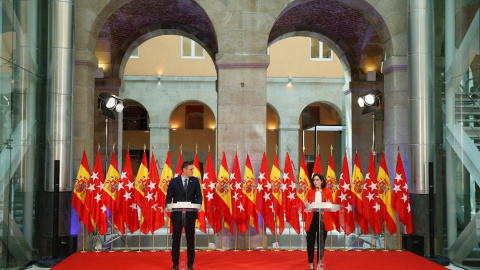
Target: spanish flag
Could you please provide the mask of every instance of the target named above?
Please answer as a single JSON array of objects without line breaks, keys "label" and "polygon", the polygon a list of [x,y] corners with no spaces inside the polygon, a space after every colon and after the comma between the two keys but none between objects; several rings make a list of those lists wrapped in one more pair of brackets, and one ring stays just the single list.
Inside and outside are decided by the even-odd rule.
[{"label": "spanish flag", "polygon": [[383,218],[389,232],[392,236],[396,231],[396,227],[395,216],[394,211],[391,204],[392,198],[390,183],[390,179],[388,173],[388,171],[383,152],[382,153],[382,157],[381,162],[377,176],[378,178],[377,183],[378,191],[378,195],[380,199],[380,207]]},{"label": "spanish flag", "polygon": [[74,188],[74,192],[71,203],[74,208],[79,216],[79,220],[84,224],[87,229],[88,233],[91,233],[95,228],[94,222],[91,217],[89,212],[85,204],[85,200],[89,182],[90,180],[90,173],[88,161],[86,157],[85,151],[84,151],[81,163],[78,172]]},{"label": "spanish flag", "polygon": [[[333,160],[331,152],[329,159],[327,170],[326,179],[327,188],[331,189],[332,196],[334,203],[338,203],[336,199],[338,188],[336,177],[335,173]],[[334,227],[335,230],[340,231],[340,227],[339,218],[338,212],[334,213],[332,213],[332,220]]]},{"label": "spanish flag", "polygon": [[282,188],[283,186],[282,179],[279,167],[278,157],[277,152],[272,167],[270,175],[270,182],[272,190],[272,197],[274,208],[276,215],[276,223],[279,229],[279,234],[282,234],[284,229],[284,214],[282,206]]},{"label": "spanish flag", "polygon": [[125,229],[123,216],[121,212],[117,213],[115,205],[116,204],[118,188],[119,187],[120,177],[117,164],[115,155],[113,151],[112,152],[111,162],[105,178],[102,200],[110,211],[112,215],[113,221],[115,225],[123,235],[125,233]]},{"label": "spanish flag", "polygon": [[354,166],[352,175],[351,184],[351,189],[353,197],[352,202],[353,207],[354,205],[355,213],[355,217],[359,226],[365,234],[368,234],[368,224],[366,220],[363,215],[363,193],[364,179],[362,174],[360,161],[357,153],[356,153]]},{"label": "spanish flag", "polygon": [[247,213],[250,217],[249,221],[250,225],[256,229],[256,233],[258,234],[258,213],[255,206],[256,204],[256,191],[257,193],[255,178],[252,167],[250,159],[248,153],[247,154],[245,168],[244,176],[244,180],[242,189],[243,195],[243,204]]},{"label": "spanish flag", "polygon": [[302,152],[302,157],[299,174],[298,175],[298,188],[296,202],[296,207],[302,216],[303,220],[305,220],[305,215],[304,211],[305,207],[306,195],[307,192],[310,188],[310,181],[308,175],[308,171],[305,160],[305,156]]},{"label": "spanish flag", "polygon": [[231,234],[233,235],[232,207],[231,200],[231,190],[227,163],[225,153],[223,153],[222,163],[219,171],[216,186],[216,191],[215,206],[220,212],[224,219],[224,224],[227,229],[230,229]]}]

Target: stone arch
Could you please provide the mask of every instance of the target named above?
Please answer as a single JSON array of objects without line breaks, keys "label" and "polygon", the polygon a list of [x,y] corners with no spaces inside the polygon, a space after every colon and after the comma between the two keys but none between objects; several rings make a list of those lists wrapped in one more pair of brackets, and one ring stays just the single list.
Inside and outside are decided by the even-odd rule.
[{"label": "stone arch", "polygon": [[[278,109],[272,104],[268,102],[267,102],[266,106],[270,108],[276,115],[278,119],[278,125],[282,124],[281,123],[280,115]],[[268,130],[268,127],[267,128]]]},{"label": "stone arch", "polygon": [[207,37],[203,33],[198,31],[198,30],[186,25],[182,25],[168,22],[169,23],[161,23],[148,26],[137,31],[122,45],[117,55],[113,61],[112,77],[118,78],[122,78],[124,74],[124,68],[132,52],[139,46],[146,41],[157,36],[168,35],[177,35],[189,38],[195,41],[201,45],[212,59],[213,60],[217,51],[216,45]]},{"label": "stone arch", "polygon": [[[282,10],[278,16],[270,32],[268,43],[270,44],[280,39],[292,36],[301,36],[314,37],[311,35],[316,35],[322,41],[328,44],[340,58],[345,71],[347,81],[360,75],[360,65],[364,51],[364,44],[368,44],[372,41],[371,31],[367,31],[368,27],[372,25],[375,30],[374,35],[381,44],[383,50],[377,58],[381,59],[393,55],[393,45],[387,25],[380,13],[366,0],[355,1],[341,0],[323,0],[319,1],[305,0],[295,0]],[[349,23],[340,22],[343,20]]]},{"label": "stone arch", "polygon": [[[167,0],[160,3],[155,0],[141,0],[125,1],[108,1],[97,14],[91,25],[91,42],[86,43],[89,45],[95,44],[98,40],[99,35],[106,26],[111,37],[110,42],[110,63],[101,63],[107,65],[111,64],[112,68],[106,72],[105,77],[121,78],[123,66],[126,62],[131,51],[137,46],[146,40],[155,36],[169,34],[185,36],[194,40],[204,47],[207,52],[213,59],[218,50],[215,31],[212,22],[203,8],[195,1],[189,0],[185,1]],[[138,15],[142,19],[137,19]]]},{"label": "stone arch", "polygon": [[[354,61],[353,55],[347,44],[343,41],[337,36],[335,34],[317,27],[300,25],[302,26],[290,26],[283,28],[271,33],[271,38],[274,38],[267,44],[270,46],[275,43],[286,38],[298,36],[308,37],[317,39],[325,44],[330,47],[340,60],[343,67],[345,77],[348,78],[350,77],[350,64]],[[288,30],[292,28],[298,29],[288,32]]]},{"label": "stone arch", "polygon": [[[383,44],[384,44],[386,53],[388,53],[387,57],[390,56],[393,51],[393,44],[389,41],[391,41],[391,35],[387,24],[380,13],[378,12],[376,8],[371,5],[367,0],[358,0],[354,1],[348,0],[338,0],[336,1],[353,8],[362,14],[375,28]],[[313,0],[294,0],[279,14],[278,18],[279,18],[291,9],[297,6],[305,3],[315,1]]]}]

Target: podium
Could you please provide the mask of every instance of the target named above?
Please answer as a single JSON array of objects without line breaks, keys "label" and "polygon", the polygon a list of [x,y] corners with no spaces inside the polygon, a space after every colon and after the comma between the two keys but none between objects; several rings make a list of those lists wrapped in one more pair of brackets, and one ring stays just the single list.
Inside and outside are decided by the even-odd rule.
[{"label": "podium", "polygon": [[[318,244],[318,248],[320,249],[320,254],[324,254],[324,245],[320,244],[324,242],[322,230],[323,222],[322,223],[323,219],[324,212],[336,212],[340,209],[340,205],[336,204],[333,204],[329,202],[316,202],[309,204],[307,203],[305,208],[305,212],[318,212],[319,214],[319,230],[320,240]],[[323,260],[323,256],[322,256],[317,265],[317,266],[316,270],[323,270],[325,269],[325,265]]]},{"label": "podium", "polygon": [[[201,204],[196,204],[189,202],[178,202],[176,203],[171,203],[166,205],[166,208],[167,212],[171,212],[180,211],[182,212],[182,224],[183,228],[185,228],[186,222],[186,212],[194,211],[198,211],[201,210]],[[186,250],[183,252],[181,252],[179,260],[179,270],[186,270],[186,255],[187,251]]]}]

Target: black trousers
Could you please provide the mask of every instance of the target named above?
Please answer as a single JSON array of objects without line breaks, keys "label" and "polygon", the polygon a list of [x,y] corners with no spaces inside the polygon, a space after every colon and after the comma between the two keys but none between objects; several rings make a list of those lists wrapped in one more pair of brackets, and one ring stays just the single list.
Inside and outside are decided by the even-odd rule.
[{"label": "black trousers", "polygon": [[[187,245],[187,256],[188,260],[187,265],[189,267],[193,267],[195,256],[195,227],[196,219],[190,219],[185,216],[185,230]],[[173,229],[172,236],[172,252],[171,250],[172,257],[172,261],[174,266],[178,266],[179,262],[180,250],[180,242],[182,233],[183,225],[182,220],[172,220],[172,225]]]},{"label": "black trousers", "polygon": [[315,241],[317,242],[317,263],[323,258],[326,238],[327,232],[323,223],[323,217],[322,220],[322,227],[323,241],[320,241],[319,224],[319,212],[314,212],[313,218],[306,236],[307,244],[308,263],[313,263],[314,259]]}]

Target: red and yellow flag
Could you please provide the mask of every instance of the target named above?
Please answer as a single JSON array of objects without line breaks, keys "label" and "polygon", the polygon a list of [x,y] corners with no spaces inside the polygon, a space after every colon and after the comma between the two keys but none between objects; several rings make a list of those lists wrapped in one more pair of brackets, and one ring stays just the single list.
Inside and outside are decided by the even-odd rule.
[{"label": "red and yellow flag", "polygon": [[210,152],[209,151],[207,158],[205,170],[203,179],[204,181],[203,189],[205,210],[205,214],[208,221],[213,230],[214,235],[222,229],[222,225],[221,218],[220,214],[215,207],[216,179],[217,178],[215,172],[212,159]]},{"label": "red and yellow flag", "polygon": [[[206,233],[205,209],[205,200],[203,199],[202,201],[202,211],[198,212],[198,218],[196,221],[196,227],[197,227],[204,233]],[[200,171],[200,167],[196,150],[193,163],[194,167],[194,171],[193,176],[199,179],[200,187],[201,187],[202,197],[204,199],[203,192],[203,183]]]},{"label": "red and yellow flag", "polygon": [[[308,171],[305,160],[305,156],[302,152],[302,157],[299,174],[298,175],[298,189],[296,199],[296,207],[302,216],[303,220],[305,220],[305,214],[304,212],[305,208],[306,194],[307,192],[310,188],[310,181],[308,175]],[[286,171],[287,167],[285,167]],[[284,165],[287,166],[287,164]],[[288,156],[288,151],[287,154]],[[291,163],[290,166],[291,168]]]},{"label": "red and yellow flag", "polygon": [[248,216],[245,209],[243,203],[242,205],[243,200],[242,183],[242,177],[239,165],[237,153],[236,152],[235,156],[230,176],[232,203],[232,217],[237,227],[238,234],[241,234],[248,229]]},{"label": "red and yellow flag", "polygon": [[406,227],[406,233],[409,234],[413,231],[413,226],[412,221],[410,204],[409,195],[409,191],[406,177],[400,153],[398,153],[397,157],[396,174],[394,183],[393,194],[393,199],[392,201],[393,207],[399,216],[399,221],[403,223]]},{"label": "red and yellow flag", "polygon": [[128,150],[120,181],[117,194],[116,207],[116,211],[122,214],[126,225],[131,234],[139,229],[138,215],[138,211],[136,203],[134,201],[134,184],[133,175],[130,155]]},{"label": "red and yellow flag", "polygon": [[299,217],[298,212],[295,205],[298,197],[296,195],[296,188],[291,161],[288,152],[286,152],[285,164],[284,168],[282,192],[282,205],[286,220],[297,233],[300,234],[300,228]]},{"label": "red and yellow flag", "polygon": [[[159,188],[161,193],[163,193],[163,198],[166,198],[166,196],[168,188],[170,182],[173,177],[173,173],[172,168],[170,156],[169,152],[167,150],[167,156],[160,178],[158,188]],[[169,227],[171,228],[170,213],[171,212],[166,212],[167,218],[167,222]],[[164,199],[161,205],[165,210],[165,199]]]},{"label": "red and yellow flag", "polygon": [[[327,187],[331,190],[333,200],[336,205],[338,203],[336,199],[338,190],[333,160],[331,152],[329,159],[327,170],[326,179],[326,183]],[[338,220],[338,212],[334,213],[332,213],[333,230],[334,229],[340,232],[340,224]],[[328,227],[330,226],[325,226]]]},{"label": "red and yellow flag", "polygon": [[74,208],[79,216],[79,221],[83,223],[87,230],[90,234],[95,228],[94,223],[87,208],[85,203],[88,186],[90,179],[90,172],[88,162],[85,151],[84,151],[81,163],[78,171],[71,203]]},{"label": "red and yellow flag", "polygon": [[361,169],[360,159],[359,161],[358,153],[356,153],[354,165],[351,182],[351,189],[353,197],[352,204],[355,210],[355,217],[359,227],[361,228],[364,234],[368,234],[368,224],[366,220],[363,215],[363,189],[364,181]]},{"label": "red and yellow flag", "polygon": [[100,152],[98,150],[95,162],[91,177],[89,183],[88,190],[86,196],[86,205],[89,210],[94,221],[98,229],[100,235],[104,235],[108,230],[107,217],[107,208],[103,202],[102,197],[104,182],[103,168],[102,167]]},{"label": "red and yellow flag", "polygon": [[382,222],[381,217],[380,204],[378,195],[377,182],[377,178],[374,159],[372,151],[370,158],[368,170],[365,179],[363,191],[363,215],[367,220],[375,234],[378,234],[382,232]]},{"label": "red and yellow flag", "polygon": [[258,234],[258,214],[255,207],[256,201],[256,195],[257,189],[252,167],[248,153],[247,154],[245,168],[244,177],[243,188],[242,186],[243,199],[242,203],[245,208],[247,213],[249,217],[249,222],[252,227],[256,229],[256,233]]},{"label": "red and yellow flag", "polygon": [[114,152],[112,150],[111,162],[106,176],[104,185],[103,190],[103,195],[102,199],[105,204],[112,214],[113,222],[118,229],[123,235],[125,232],[124,221],[122,213],[117,213],[115,205],[116,203],[118,188],[120,180],[120,176],[118,170],[118,168]]},{"label": "red and yellow flag", "polygon": [[148,177],[148,165],[147,160],[146,153],[144,150],[142,161],[139,167],[135,181],[135,202],[140,208],[143,212],[142,205],[142,203],[144,195],[146,190],[146,186]]},{"label": "red and yellow flag", "polygon": [[264,152],[259,173],[256,197],[256,208],[261,215],[262,215],[265,226],[269,229],[272,234],[276,235],[273,207],[274,209],[271,191],[270,177],[269,175],[267,158],[265,152]]},{"label": "red and yellow flag", "polygon": [[232,207],[231,198],[231,190],[227,163],[225,153],[223,153],[222,163],[219,171],[216,186],[216,192],[215,205],[218,210],[224,218],[224,226],[229,229],[232,235],[233,235]]},{"label": "red and yellow flag", "polygon": [[393,235],[396,231],[396,227],[395,216],[394,211],[392,207],[392,199],[390,183],[390,178],[389,178],[387,166],[385,160],[383,152],[381,162],[377,176],[378,178],[377,182],[378,190],[378,195],[380,199],[379,201],[383,219],[390,234]]},{"label": "red and yellow flag", "polygon": [[272,167],[270,175],[270,182],[272,190],[272,196],[274,208],[276,215],[276,222],[279,229],[279,234],[282,234],[284,229],[284,214],[282,206],[282,188],[283,186],[282,179],[279,167],[278,157],[277,152]]}]

